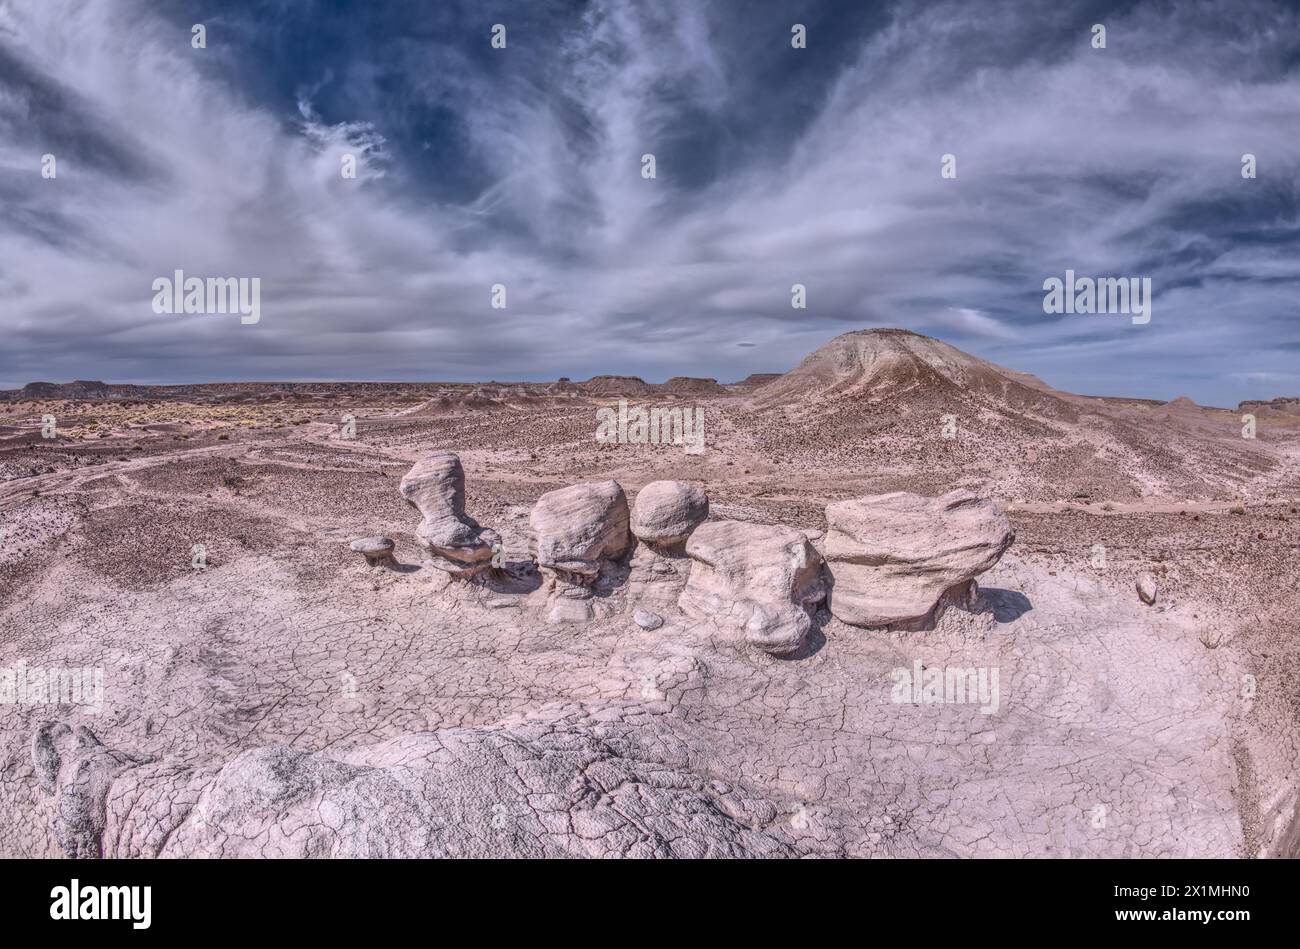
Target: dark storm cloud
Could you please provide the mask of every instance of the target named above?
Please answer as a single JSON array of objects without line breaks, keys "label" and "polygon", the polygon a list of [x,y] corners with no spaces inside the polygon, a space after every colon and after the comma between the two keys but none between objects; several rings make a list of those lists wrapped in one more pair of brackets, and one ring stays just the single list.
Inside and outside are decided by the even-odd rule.
[{"label": "dark storm cloud", "polygon": [[[1299,20],[1289,4],[757,3],[342,3],[336,2],[108,3],[0,1],[0,326],[0,386],[81,376],[144,381],[256,378],[548,378],[608,372],[733,377],[784,368],[840,331],[868,326],[906,325],[1070,389],[1227,402],[1300,389],[1292,352],[1300,345]],[[1156,296],[1153,322],[1042,313],[1042,281],[1070,269],[1091,276],[1151,276]],[[172,273],[261,277],[263,320],[253,327],[227,317],[154,315],[151,281]],[[791,284],[808,286],[808,310],[790,309]],[[208,50],[189,47],[193,22],[207,24]],[[58,180],[39,177],[43,153],[59,157]],[[790,48],[792,23],[808,26],[808,50]],[[342,154],[358,156],[358,180],[339,177]],[[940,156],[957,155],[958,179],[940,179]],[[1241,178],[1241,155],[1257,155],[1259,179]],[[1090,48],[1090,26],[1106,24],[1107,50]],[[494,283],[507,285],[508,309],[489,308]],[[509,48],[492,50],[489,29],[507,25]],[[655,154],[659,178],[642,180],[640,157]]]}]

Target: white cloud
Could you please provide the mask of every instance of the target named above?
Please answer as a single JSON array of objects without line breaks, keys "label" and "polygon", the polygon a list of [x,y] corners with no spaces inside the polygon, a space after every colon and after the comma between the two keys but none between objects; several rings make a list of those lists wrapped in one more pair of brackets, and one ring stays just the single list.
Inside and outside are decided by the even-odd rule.
[{"label": "white cloud", "polygon": [[[1064,17],[1008,4],[908,7],[839,64],[836,79],[782,152],[717,148],[721,167],[699,174],[687,132],[703,140],[750,96],[781,96],[780,78],[757,93],[719,48],[730,39],[697,3],[646,7],[599,2],[548,44],[544,68],[482,87],[470,71],[412,76],[412,94],[445,103],[452,87],[470,161],[492,184],[456,203],[434,202],[398,159],[382,114],[325,122],[313,103],[333,74],[298,89],[296,117],[280,115],[234,88],[215,66],[240,52],[190,49],[187,33],[156,18],[145,3],[0,2],[0,45],[61,92],[65,115],[47,129],[31,126],[31,84],[0,75],[0,165],[17,200],[0,225],[0,297],[11,356],[0,361],[0,385],[44,378],[550,377],[596,371],[732,376],[785,368],[837,332],[872,325],[906,325],[1077,390],[1105,372],[1128,376],[1136,386],[1227,402],[1233,378],[1272,371],[1270,342],[1296,326],[1295,196],[1267,223],[1251,200],[1294,185],[1292,129],[1300,83],[1294,67],[1263,69],[1297,25],[1296,14],[1264,4],[1227,40],[1201,5],[1109,15],[1110,50],[1078,43],[1039,48]],[[1157,309],[1147,332],[1087,317],[1047,318],[1041,311],[1041,281],[1070,267],[1082,273],[1153,276]],[[156,317],[149,308],[151,278],[172,271],[263,277],[263,321],[253,330],[219,318]],[[36,163],[50,128],[69,137],[57,184],[40,180]],[[95,163],[93,147],[78,155],[77,136],[95,134],[121,151],[122,161]],[[1269,224],[1281,239],[1242,241],[1224,221],[1239,213],[1242,233]],[[358,181],[341,180],[338,159],[348,149],[359,155]],[[1239,156],[1259,154],[1261,180],[1240,179]],[[508,284],[510,309],[489,309],[489,286]],[[789,286],[807,284],[809,310],[791,310]],[[957,155],[958,179],[940,179],[940,155]],[[658,180],[640,178],[642,153],[658,156]]]}]

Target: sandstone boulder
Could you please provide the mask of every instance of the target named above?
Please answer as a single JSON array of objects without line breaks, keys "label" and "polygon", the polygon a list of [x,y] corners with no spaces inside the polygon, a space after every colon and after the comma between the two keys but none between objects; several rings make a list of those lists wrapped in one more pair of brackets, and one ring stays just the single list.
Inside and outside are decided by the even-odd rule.
[{"label": "sandstone boulder", "polygon": [[730,521],[708,521],[694,530],[686,544],[686,553],[691,559],[690,575],[678,603],[683,612],[697,618],[710,618],[742,633],[750,644],[778,656],[796,652],[804,643],[812,625],[810,611],[826,597],[822,559],[801,531],[786,527]]},{"label": "sandstone boulder", "polygon": [[417,540],[430,554],[429,560],[436,566],[456,576],[469,576],[489,568],[494,546],[500,546],[500,537],[496,532],[482,527],[465,513],[465,480],[462,466],[457,454],[445,451],[434,453],[416,464],[402,479],[399,489],[403,497],[421,512],[423,519],[416,533]]},{"label": "sandstone boulder", "polygon": [[637,493],[631,516],[631,530],[639,540],[660,547],[676,547],[684,544],[689,536],[708,516],[708,499],[703,488],[699,485],[681,481],[664,480],[648,483]]},{"label": "sandstone boulder", "polygon": [[948,604],[968,604],[976,590],[974,579],[997,562],[1015,538],[1009,520],[992,502],[960,489],[934,499],[903,491],[836,502],[826,507],[828,529],[823,548],[832,580],[829,609],[839,620],[858,627],[929,628]]},{"label": "sandstone boulder", "polygon": [[578,578],[595,579],[603,563],[620,558],[630,546],[629,512],[625,494],[617,482],[611,480],[600,483],[581,484],[545,493],[538,501],[529,516],[530,546],[540,568]]},{"label": "sandstone boulder", "polygon": [[625,494],[617,482],[611,480],[600,483],[580,484],[543,494],[529,514],[530,549],[542,575],[542,584],[537,593],[547,622],[558,624],[581,624],[593,619],[593,590],[599,585],[613,587],[618,570],[615,563],[630,547],[629,512]]}]

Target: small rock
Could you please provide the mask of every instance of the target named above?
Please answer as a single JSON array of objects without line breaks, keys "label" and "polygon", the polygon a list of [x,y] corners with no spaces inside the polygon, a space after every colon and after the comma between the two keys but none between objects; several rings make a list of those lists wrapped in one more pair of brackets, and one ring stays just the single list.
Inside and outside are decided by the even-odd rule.
[{"label": "small rock", "polygon": [[663,625],[663,618],[658,614],[648,610],[638,609],[634,613],[633,618],[634,622],[641,628],[647,630],[653,630],[658,628]]},{"label": "small rock", "polygon": [[389,538],[380,536],[373,536],[353,540],[349,545],[351,550],[361,553],[365,556],[367,564],[373,567],[390,567],[395,566],[393,551],[395,547],[394,541]]},{"label": "small rock", "polygon": [[1150,574],[1144,572],[1138,576],[1136,583],[1136,589],[1142,602],[1148,605],[1154,605],[1157,598],[1157,587],[1154,577]]}]

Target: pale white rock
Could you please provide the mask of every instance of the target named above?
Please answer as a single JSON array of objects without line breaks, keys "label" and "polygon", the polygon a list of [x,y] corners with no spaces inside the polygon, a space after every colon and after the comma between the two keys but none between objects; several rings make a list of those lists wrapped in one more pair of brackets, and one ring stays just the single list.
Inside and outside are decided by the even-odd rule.
[{"label": "pale white rock", "polygon": [[702,486],[684,481],[662,480],[646,484],[637,494],[631,513],[631,530],[639,540],[659,546],[669,547],[684,544],[694,529],[707,519],[709,510],[707,495]]},{"label": "pale white rock", "polygon": [[831,578],[830,607],[832,614],[845,623],[861,627],[928,628],[934,623],[948,604],[968,605],[975,593],[974,579],[997,563],[1015,538],[1007,517],[991,501],[979,499],[968,491],[957,490],[933,499],[904,491],[833,502],[826,509],[828,529],[822,544]]},{"label": "pale white rock", "polygon": [[482,527],[465,513],[465,481],[463,468],[458,456],[451,452],[443,451],[434,453],[416,463],[402,479],[399,488],[401,495],[424,516],[416,532],[417,541],[429,552],[434,565],[456,575],[465,576],[488,569],[494,549],[501,543],[496,531]]},{"label": "pale white rock", "polygon": [[547,623],[555,624],[585,624],[597,615],[590,601],[595,587],[605,589],[617,579],[615,562],[625,554],[631,545],[628,505],[623,491],[616,481],[574,485],[546,493],[537,501],[529,515],[530,548],[542,575],[542,585],[534,595]]},{"label": "pale white rock", "polygon": [[[85,726],[40,724],[31,741],[31,764],[57,845],[71,858],[229,858],[653,858],[792,857],[800,855],[784,827],[772,819],[781,802],[748,785],[724,783],[699,767],[675,716],[647,711],[646,702],[585,704],[566,700],[492,724],[403,733],[358,748],[311,751],[280,745],[225,750],[201,767],[174,758],[156,758],[106,746]],[[689,663],[656,670],[662,689],[679,687],[690,675]]]},{"label": "pale white rock", "polygon": [[664,620],[659,614],[645,609],[636,609],[633,615],[633,619],[637,626],[646,630],[653,630],[658,628],[663,625]]},{"label": "pale white rock", "polygon": [[389,538],[377,536],[354,539],[349,545],[351,550],[363,554],[368,565],[373,566],[390,567],[395,565],[393,553],[396,544]]},{"label": "pale white rock", "polygon": [[1136,584],[1136,589],[1141,600],[1144,604],[1151,605],[1155,604],[1157,597],[1157,587],[1155,579],[1150,573],[1144,572],[1137,577]]},{"label": "pale white rock", "polygon": [[577,576],[593,578],[599,573],[602,563],[620,558],[630,546],[629,512],[625,494],[616,481],[575,485],[546,493],[538,500],[529,516],[530,546],[539,566],[544,569]]},{"label": "pale white rock", "polygon": [[689,616],[712,619],[743,634],[749,643],[777,656],[796,652],[804,643],[812,625],[811,610],[826,597],[822,559],[801,531],[786,527],[724,520],[705,522],[692,533],[685,549],[692,562],[688,581],[679,599],[679,607]]}]

